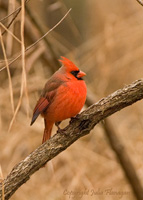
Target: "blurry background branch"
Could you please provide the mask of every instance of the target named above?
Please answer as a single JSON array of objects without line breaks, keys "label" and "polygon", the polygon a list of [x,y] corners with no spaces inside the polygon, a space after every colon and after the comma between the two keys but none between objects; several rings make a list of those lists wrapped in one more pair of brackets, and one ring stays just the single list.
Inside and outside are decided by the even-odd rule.
[{"label": "blurry background branch", "polygon": [[[111,147],[115,152],[118,159],[120,161],[121,167],[123,170],[130,184],[136,198],[136,199],[141,200],[143,199],[143,188],[136,172],[133,164],[132,161],[130,154],[128,156],[128,154],[125,147],[117,134],[117,129],[114,128],[114,124],[112,122],[109,118],[107,118],[102,121],[102,126],[107,137],[109,141],[109,143]],[[96,98],[94,94],[90,91],[88,89],[86,104],[88,106],[92,106],[90,105],[94,104]]]},{"label": "blurry background branch", "polygon": [[[14,15],[14,16],[6,27],[8,29],[12,24],[13,23],[20,12],[21,10],[21,5],[20,7],[16,9],[16,10],[5,17],[4,18],[0,20],[0,22],[2,22],[12,15]],[[6,32],[6,31],[5,29],[2,34],[3,36]],[[25,4],[26,3],[30,0],[25,0]]]},{"label": "blurry background branch", "polygon": [[[38,39],[32,44],[25,49],[25,53],[26,52],[31,49],[41,41],[44,39],[45,42],[47,47],[47,50],[49,50],[52,56],[52,60],[51,63],[53,63],[53,68],[55,68],[55,66],[60,66],[59,63],[56,58],[54,51],[53,51],[51,46],[47,38],[46,37],[49,33],[53,31],[56,27],[60,25],[60,24],[67,16],[71,10],[71,8],[67,11],[65,15],[53,26],[50,30],[45,33],[44,32],[41,26],[37,21],[38,20],[35,20],[33,15],[30,12],[28,8],[27,9],[27,10],[31,20],[32,20],[32,24],[30,25],[35,26],[37,27],[35,28],[37,28],[39,32],[43,34],[43,36]],[[10,62],[9,61],[9,65],[10,65],[14,62],[19,58],[21,57],[21,54],[20,54]],[[22,8],[19,8],[18,13],[16,13],[16,16],[13,18],[12,22],[14,21],[17,16],[17,14],[19,14],[19,13],[21,9]],[[2,68],[1,70],[0,68],[0,71],[4,69],[7,67],[5,66],[3,67]],[[54,60],[54,64],[53,62]]]},{"label": "blurry background branch", "polygon": [[[102,99],[96,103],[91,106],[80,114],[79,114],[77,118],[73,119],[67,127],[62,130],[63,134],[59,133],[55,134],[52,138],[38,148],[23,160],[15,166],[7,177],[4,181],[5,200],[9,199],[16,190],[24,183],[30,178],[30,176],[38,170],[45,164],[50,160],[70,146],[73,143],[80,138],[88,134],[92,130],[94,126],[102,120],[116,112],[130,105],[143,98],[143,80],[138,80],[122,89],[118,90],[110,95]],[[2,198],[2,187],[0,190],[0,198]],[[143,197],[143,192],[142,194],[142,198],[137,198],[141,200]],[[121,150],[123,150],[121,145]]]},{"label": "blurry background branch", "polygon": [[139,4],[143,6],[143,1],[141,0],[136,0]]}]

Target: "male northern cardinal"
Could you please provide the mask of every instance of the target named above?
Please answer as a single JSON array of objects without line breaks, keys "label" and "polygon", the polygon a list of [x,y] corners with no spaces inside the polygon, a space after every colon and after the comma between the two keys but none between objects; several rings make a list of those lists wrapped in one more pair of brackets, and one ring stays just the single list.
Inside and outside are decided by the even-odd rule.
[{"label": "male northern cardinal", "polygon": [[32,125],[40,114],[44,117],[45,127],[42,143],[43,143],[47,140],[50,139],[51,135],[52,128],[54,123],[58,126],[61,121],[75,116],[79,113],[85,103],[87,90],[86,85],[82,77],[86,75],[86,74],[78,69],[75,64],[68,59],[64,57],[60,57],[64,60],[58,60],[62,63],[62,67],[52,75],[52,76],[46,83],[39,100],[38,101],[36,105],[34,110],[32,119],[31,124]]}]

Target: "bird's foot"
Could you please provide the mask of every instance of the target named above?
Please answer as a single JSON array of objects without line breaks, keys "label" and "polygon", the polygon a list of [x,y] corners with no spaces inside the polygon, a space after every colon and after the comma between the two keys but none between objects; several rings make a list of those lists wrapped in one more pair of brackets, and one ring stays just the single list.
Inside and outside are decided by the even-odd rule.
[{"label": "bird's foot", "polygon": [[60,121],[61,122],[56,122],[55,124],[57,127],[58,128],[57,133],[58,133],[62,134],[62,130],[59,126],[59,124],[62,122]]},{"label": "bird's foot", "polygon": [[71,117],[71,119],[69,123],[71,124],[73,122],[78,119],[80,118],[78,118],[79,114],[78,113],[75,117]]}]

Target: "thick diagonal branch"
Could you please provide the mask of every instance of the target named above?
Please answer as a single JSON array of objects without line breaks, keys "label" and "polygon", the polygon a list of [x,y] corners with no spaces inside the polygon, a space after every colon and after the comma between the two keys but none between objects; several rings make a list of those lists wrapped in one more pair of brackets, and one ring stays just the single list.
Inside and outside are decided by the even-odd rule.
[{"label": "thick diagonal branch", "polygon": [[[87,134],[92,130],[95,125],[105,118],[122,109],[130,105],[143,98],[143,80],[139,80],[115,92],[91,106],[83,112],[64,129],[63,130],[63,134],[59,133],[55,134],[52,138],[42,145],[40,146],[33,152],[23,160],[15,166],[7,177],[4,181],[5,196],[5,200],[9,199],[16,190],[24,183],[29,179],[31,175],[39,169],[47,162],[63,151],[78,139],[83,136]],[[0,191],[0,199],[2,198],[1,195],[1,188]]]}]

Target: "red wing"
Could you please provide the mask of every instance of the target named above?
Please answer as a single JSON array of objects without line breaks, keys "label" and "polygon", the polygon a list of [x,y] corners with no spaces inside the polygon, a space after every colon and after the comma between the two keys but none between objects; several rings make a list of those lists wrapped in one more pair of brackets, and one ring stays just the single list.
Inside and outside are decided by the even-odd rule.
[{"label": "red wing", "polygon": [[61,79],[60,80],[56,74],[50,79],[49,79],[45,85],[45,86],[41,95],[41,97],[37,103],[34,110],[32,119],[31,124],[32,125],[35,121],[39,115],[40,114],[45,111],[50,103],[52,102],[55,95],[57,91],[58,87],[60,87],[63,83],[63,81]]},{"label": "red wing", "polygon": [[35,121],[39,115],[40,114],[48,107],[49,103],[50,102],[46,99],[48,98],[42,97],[38,100],[38,101],[35,107],[33,114],[32,120],[30,125],[32,125]]}]

